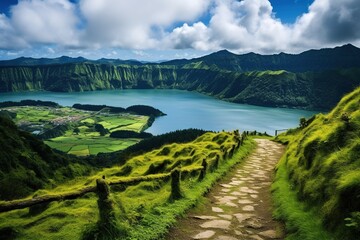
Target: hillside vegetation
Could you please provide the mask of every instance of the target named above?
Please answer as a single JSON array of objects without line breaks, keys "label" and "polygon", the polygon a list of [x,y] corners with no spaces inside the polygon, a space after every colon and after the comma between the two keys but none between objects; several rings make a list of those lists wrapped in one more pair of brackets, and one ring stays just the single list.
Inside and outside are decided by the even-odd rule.
[{"label": "hillside vegetation", "polygon": [[[65,195],[70,192],[97,185],[97,191],[88,193],[79,198],[42,204],[28,208],[6,212],[0,214],[0,235],[2,239],[57,239],[61,238],[72,239],[159,239],[169,226],[175,222],[175,218],[181,214],[187,209],[195,205],[214,183],[218,179],[233,166],[238,163],[251,151],[253,144],[243,138],[236,131],[231,133],[224,132],[216,133],[206,133],[191,142],[167,144],[148,152],[130,159],[125,164],[108,168],[88,177],[79,178],[50,190],[40,190],[31,197],[38,198],[53,195]],[[4,203],[0,201],[0,210]],[[101,183],[104,188],[100,188]]]},{"label": "hillside vegetation", "polygon": [[289,239],[356,239],[360,232],[360,160],[360,87],[343,98],[337,106],[327,115],[319,114],[310,120],[301,120],[301,127],[278,137],[280,141],[288,143],[286,153],[279,163],[277,173],[277,179],[273,187],[277,204],[277,216],[286,220],[288,229],[290,233]]},{"label": "hillside vegetation", "polygon": [[26,132],[18,130],[15,124],[8,118],[0,116],[0,200],[19,198],[24,197],[32,193],[37,189],[54,186],[59,183],[72,178],[84,175],[89,174],[92,168],[79,159],[69,157],[54,153],[47,145],[30,134]]},{"label": "hillside vegetation", "polygon": [[[63,61],[53,59],[57,64],[46,64],[46,60],[38,61],[39,65],[27,64],[24,59],[20,59],[18,64],[14,59],[13,65],[6,63],[0,65],[0,92],[11,92],[31,90],[43,90],[60,92],[83,91],[90,91],[106,89],[158,89],[178,89],[196,91],[229,101],[239,103],[243,103],[266,106],[304,108],[313,109],[329,109],[335,106],[342,96],[356,88],[360,83],[360,49],[350,45],[331,49],[314,50],[295,55],[286,54],[270,55],[260,55],[252,53],[243,55],[237,55],[224,51],[215,53],[199,58],[188,60],[176,60],[158,64],[142,64],[138,62],[95,61],[89,61],[76,59]],[[37,62],[33,59],[28,60],[32,62]]]}]

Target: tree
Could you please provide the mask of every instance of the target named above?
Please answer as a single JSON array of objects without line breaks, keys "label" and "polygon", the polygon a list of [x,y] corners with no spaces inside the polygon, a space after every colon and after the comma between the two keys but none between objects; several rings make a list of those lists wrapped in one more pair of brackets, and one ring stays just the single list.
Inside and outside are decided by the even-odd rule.
[{"label": "tree", "polygon": [[78,135],[80,132],[80,130],[77,126],[75,129],[74,127],[73,134],[74,134]]}]

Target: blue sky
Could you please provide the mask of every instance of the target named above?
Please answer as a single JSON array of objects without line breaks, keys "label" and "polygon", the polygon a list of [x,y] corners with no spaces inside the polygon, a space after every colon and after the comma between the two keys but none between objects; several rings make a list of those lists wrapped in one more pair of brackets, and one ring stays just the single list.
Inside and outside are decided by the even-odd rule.
[{"label": "blue sky", "polygon": [[298,53],[304,50],[338,46],[349,43],[360,47],[360,5],[357,0],[191,0],[0,0],[0,59],[10,59],[22,56],[35,57],[55,57],[66,55],[74,57],[81,56],[92,59],[105,58],[135,59],[147,61],[154,61],[178,58],[192,58],[223,49],[227,49],[238,54],[250,52],[269,54],[283,52]]}]

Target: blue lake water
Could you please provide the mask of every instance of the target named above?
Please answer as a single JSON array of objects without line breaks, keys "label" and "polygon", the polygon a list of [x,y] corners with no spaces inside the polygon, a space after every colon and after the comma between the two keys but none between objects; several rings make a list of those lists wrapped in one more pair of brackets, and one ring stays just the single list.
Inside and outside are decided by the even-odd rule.
[{"label": "blue lake water", "polygon": [[175,90],[152,90],[116,90],[85,92],[59,93],[49,92],[31,92],[9,93],[0,93],[0,101],[18,101],[26,99],[53,101],[65,106],[71,106],[75,103],[88,104],[94,104],[124,107],[140,104],[145,105],[149,105],[159,109],[168,115],[166,116],[157,118],[152,127],[146,131],[156,135],[180,129],[195,128],[218,131],[238,129],[242,131],[247,130],[255,130],[273,135],[276,129],[285,129],[298,127],[300,117],[310,117],[318,112],[292,109],[261,107],[249,105],[231,103],[223,101],[194,92]]}]

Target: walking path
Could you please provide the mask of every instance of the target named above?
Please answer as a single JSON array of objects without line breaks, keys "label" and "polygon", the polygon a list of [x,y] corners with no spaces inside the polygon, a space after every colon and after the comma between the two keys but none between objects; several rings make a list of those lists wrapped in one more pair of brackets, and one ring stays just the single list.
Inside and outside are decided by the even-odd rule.
[{"label": "walking path", "polygon": [[206,197],[208,199],[205,203],[189,213],[189,217],[179,220],[176,228],[171,229],[165,239],[172,240],[207,239],[218,240],[231,240],[244,239],[255,240],[284,239],[283,226],[279,223],[272,219],[271,200],[271,196],[270,187],[274,173],[273,169],[283,153],[285,149],[281,145],[265,139],[256,139],[257,146],[253,153],[241,164],[216,186]]}]

